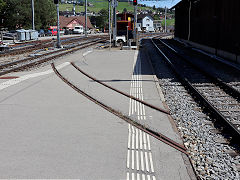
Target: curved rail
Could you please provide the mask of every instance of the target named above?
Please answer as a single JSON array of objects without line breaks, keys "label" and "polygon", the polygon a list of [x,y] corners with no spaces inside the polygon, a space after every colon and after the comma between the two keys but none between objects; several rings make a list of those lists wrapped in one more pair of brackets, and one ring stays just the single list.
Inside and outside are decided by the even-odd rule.
[{"label": "curved rail", "polygon": [[134,100],[151,108],[164,113],[169,115],[171,113],[167,110],[165,110],[163,109],[148,103],[139,99],[124,92],[110,86],[105,83],[102,82],[91,76],[85,72],[83,71],[77,66],[72,62],[71,63],[73,67],[74,67],[80,72],[89,78],[98,83],[108,88],[125,96],[126,97],[130,98]]},{"label": "curved rail", "polygon": [[63,81],[71,87],[76,91],[91,101],[100,106],[109,112],[117,116],[126,122],[139,129],[150,135],[155,138],[174,148],[179,151],[187,155],[188,155],[188,152],[187,152],[185,147],[162,134],[151,129],[146,127],[143,125],[133,120],[127,116],[123,115],[123,114],[103,103],[91,96],[86,93],[73,84],[60,74],[55,67],[54,63],[51,64],[54,71],[57,75]]}]

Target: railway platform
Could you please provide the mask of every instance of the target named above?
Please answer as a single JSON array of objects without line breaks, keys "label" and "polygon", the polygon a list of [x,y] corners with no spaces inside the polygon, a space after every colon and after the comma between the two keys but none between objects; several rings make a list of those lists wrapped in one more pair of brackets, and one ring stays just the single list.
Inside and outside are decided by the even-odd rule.
[{"label": "railway platform", "polygon": [[[1,162],[0,169],[0,178],[43,179],[47,178],[54,179],[95,179],[160,180],[195,179],[187,156],[176,149],[153,137],[149,134],[127,123],[120,118],[83,96],[59,78],[49,64],[29,71],[10,73],[7,77],[18,77],[14,79],[0,79],[0,111],[1,115],[0,138],[0,158]],[[127,117],[150,129],[161,133],[176,142],[182,144],[181,140],[169,115],[151,108],[137,101],[116,92],[100,84],[81,73],[79,69],[87,73],[101,82],[159,108],[167,110],[164,101],[164,97],[148,60],[148,56],[142,48],[140,51],[96,50],[88,48],[54,60],[54,65],[61,76],[85,93]]]}]

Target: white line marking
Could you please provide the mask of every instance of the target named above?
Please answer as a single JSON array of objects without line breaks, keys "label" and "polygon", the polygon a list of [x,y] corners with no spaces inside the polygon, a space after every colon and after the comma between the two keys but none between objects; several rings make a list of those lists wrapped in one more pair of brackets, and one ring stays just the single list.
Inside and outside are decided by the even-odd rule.
[{"label": "white line marking", "polygon": [[140,129],[140,149],[142,149],[142,131]]},{"label": "white line marking", "polygon": [[147,180],[151,180],[150,175],[147,175]]},{"label": "white line marking", "polygon": [[153,162],[152,158],[152,154],[153,153],[149,152],[149,157],[150,163],[151,171],[154,172]]},{"label": "white line marking", "polygon": [[142,180],[145,180],[145,174],[142,174]]},{"label": "white line marking", "polygon": [[134,150],[132,150],[132,169],[134,169]]},{"label": "white line marking", "polygon": [[147,150],[146,143],[146,134],[147,133],[143,132],[143,139],[144,149]]},{"label": "white line marking", "polygon": [[154,176],[151,178],[154,180],[156,180],[156,177]]},{"label": "white line marking", "polygon": [[136,179],[135,178],[135,174],[133,172],[132,174],[132,180]]},{"label": "white line marking", "polygon": [[131,141],[131,130],[130,129],[132,128],[129,128],[128,139],[128,149],[132,148],[130,147]]},{"label": "white line marking", "polygon": [[88,51],[84,53],[83,52],[83,56],[85,56],[94,51],[92,50],[90,50]]},{"label": "white line marking", "polygon": [[138,171],[139,169],[139,151],[136,151],[136,167]]},{"label": "white line marking", "polygon": [[139,132],[138,134],[139,130],[139,129],[136,128],[136,149],[138,149],[138,145],[139,141],[138,138],[139,140],[138,136]]},{"label": "white line marking", "polygon": [[135,133],[133,125],[132,128],[132,149],[135,149],[134,145],[135,139]]},{"label": "white line marking", "polygon": [[[21,76],[20,77],[16,79],[12,79],[4,82],[0,84],[0,90],[2,90],[11,86],[19,83],[28,79],[37,77],[53,73],[53,70],[51,69],[48,70],[43,72],[34,73]],[[61,64],[57,66],[56,65],[56,69],[59,69],[57,70],[61,69],[66,66],[70,64],[70,62],[66,62]]]},{"label": "white line marking", "polygon": [[140,180],[140,174],[137,173],[137,180]]},{"label": "white line marking", "polygon": [[126,180],[129,180],[129,173],[127,171],[127,176]]},{"label": "white line marking", "polygon": [[149,173],[149,166],[148,159],[148,155],[146,151],[145,154],[145,159],[146,165],[146,169]]},{"label": "white line marking", "polygon": [[141,150],[141,168],[143,172],[144,170],[144,163],[143,156],[143,152]]},{"label": "white line marking", "polygon": [[128,150],[127,155],[127,168],[131,167],[130,166],[130,150]]},{"label": "white line marking", "polygon": [[147,138],[148,150],[150,151],[151,150],[150,143],[150,139],[148,134],[147,133]]}]

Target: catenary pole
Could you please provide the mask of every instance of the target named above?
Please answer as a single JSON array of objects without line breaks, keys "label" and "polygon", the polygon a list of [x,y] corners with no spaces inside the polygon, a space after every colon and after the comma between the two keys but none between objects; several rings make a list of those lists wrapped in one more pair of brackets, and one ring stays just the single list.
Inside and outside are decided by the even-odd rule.
[{"label": "catenary pole", "polygon": [[109,35],[110,43],[109,47],[111,50],[111,0],[109,0],[108,6],[109,10]]},{"label": "catenary pole", "polygon": [[35,30],[35,22],[34,9],[34,0],[31,0],[32,4],[31,2],[32,6],[32,29]]},{"label": "catenary pole", "polygon": [[85,36],[87,36],[87,0],[85,0]]},{"label": "catenary pole", "polygon": [[167,10],[167,9],[165,5],[165,34],[167,31],[167,26],[166,22]]},{"label": "catenary pole", "polygon": [[56,4],[57,10],[57,48],[61,48],[60,35],[60,28],[59,15],[59,3]]}]

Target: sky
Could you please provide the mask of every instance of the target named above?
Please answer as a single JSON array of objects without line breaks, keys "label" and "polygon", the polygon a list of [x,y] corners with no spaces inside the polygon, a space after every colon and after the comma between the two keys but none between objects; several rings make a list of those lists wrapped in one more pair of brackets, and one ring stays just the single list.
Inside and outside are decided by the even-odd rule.
[{"label": "sky", "polygon": [[155,5],[157,7],[165,7],[165,6],[169,8],[173,7],[174,5],[181,1],[182,0],[166,0],[162,1],[160,0],[156,1],[150,0],[153,2],[149,2],[146,0],[138,0],[138,3],[143,4],[145,4],[149,6],[153,6]]}]

